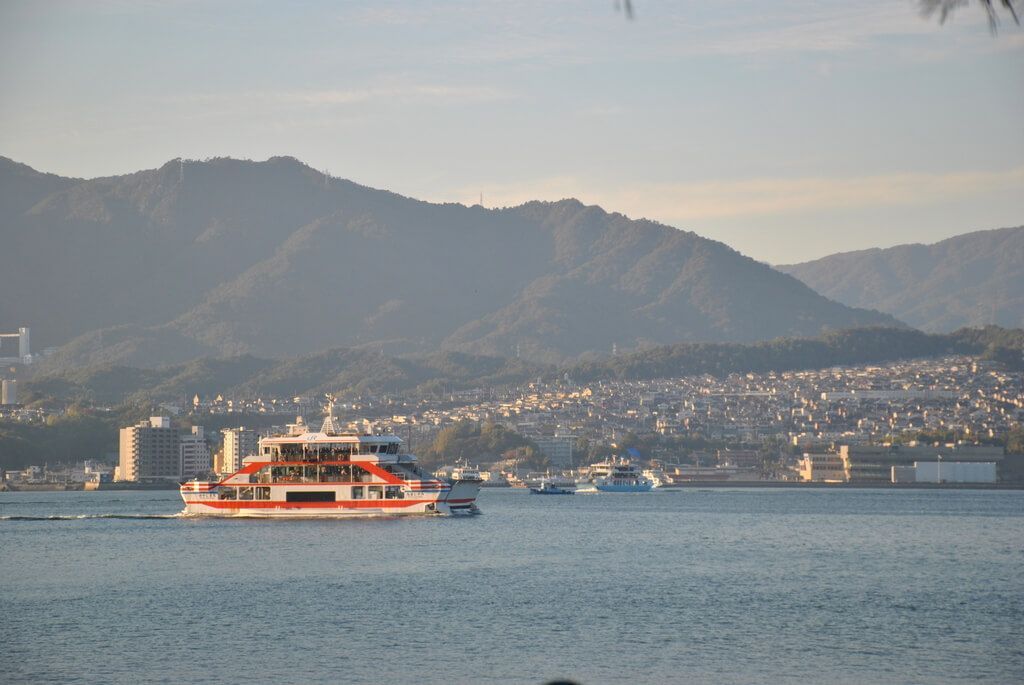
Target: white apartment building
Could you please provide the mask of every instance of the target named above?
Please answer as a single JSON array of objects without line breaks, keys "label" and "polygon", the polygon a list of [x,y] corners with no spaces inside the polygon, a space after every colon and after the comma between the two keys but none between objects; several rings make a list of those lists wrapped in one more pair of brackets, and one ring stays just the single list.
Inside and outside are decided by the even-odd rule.
[{"label": "white apartment building", "polygon": [[180,477],[184,480],[192,479],[198,475],[208,472],[212,467],[212,459],[210,450],[204,435],[204,430],[202,426],[193,426],[190,433],[181,435],[179,443],[180,459]]}]

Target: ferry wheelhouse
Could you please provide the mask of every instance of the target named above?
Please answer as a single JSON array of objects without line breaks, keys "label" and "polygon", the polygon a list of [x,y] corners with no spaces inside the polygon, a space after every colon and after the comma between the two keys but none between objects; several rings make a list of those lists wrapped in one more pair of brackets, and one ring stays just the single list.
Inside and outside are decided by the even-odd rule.
[{"label": "ferry wheelhouse", "polygon": [[219,481],[188,481],[181,485],[180,492],[185,504],[184,514],[201,516],[286,517],[354,517],[408,515],[437,515],[478,512],[475,502],[480,486],[480,479],[438,479],[419,468],[413,455],[402,452],[402,441],[394,435],[363,435],[338,431],[332,415],[326,418],[320,431],[312,433],[300,418],[285,435],[261,438],[258,455],[244,457],[242,467],[235,473]]}]

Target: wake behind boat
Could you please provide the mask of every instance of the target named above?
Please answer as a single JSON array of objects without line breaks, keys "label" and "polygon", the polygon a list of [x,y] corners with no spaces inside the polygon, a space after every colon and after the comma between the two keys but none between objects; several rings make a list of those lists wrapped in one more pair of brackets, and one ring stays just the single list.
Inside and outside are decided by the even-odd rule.
[{"label": "wake behind boat", "polygon": [[415,456],[401,453],[402,440],[392,435],[363,435],[338,431],[331,412],[319,432],[310,432],[300,418],[285,435],[261,438],[259,455],[245,457],[241,470],[219,481],[189,481],[180,485],[180,492],[185,504],[184,514],[202,516],[242,516],[276,518],[297,517],[355,517],[479,513],[475,503],[481,484],[479,474],[466,474],[466,478],[438,479],[420,469]]}]

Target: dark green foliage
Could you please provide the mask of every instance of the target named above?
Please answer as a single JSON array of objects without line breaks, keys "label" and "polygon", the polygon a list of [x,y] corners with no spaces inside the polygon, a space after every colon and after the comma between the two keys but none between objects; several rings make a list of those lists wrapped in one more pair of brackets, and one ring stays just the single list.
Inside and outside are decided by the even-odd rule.
[{"label": "dark green foliage", "polygon": [[994,326],[981,329],[963,329],[946,335],[928,334],[916,330],[885,328],[857,329],[828,333],[818,339],[784,339],[747,345],[731,344],[683,344],[656,348],[648,351],[579,364],[569,370],[570,377],[580,382],[607,379],[643,379],[707,374],[719,376],[735,373],[816,369],[838,366],[888,362],[903,359],[934,357],[952,354],[981,355],[991,349],[1000,349],[1003,356],[1020,355],[1024,347],[1024,330],[1008,331]]},{"label": "dark green foliage", "polygon": [[514,431],[508,429],[500,424],[464,421],[444,429],[439,433],[431,446],[420,455],[426,465],[434,465],[466,461],[474,465],[491,463],[506,456],[515,456],[521,458],[531,466],[541,466],[543,462],[537,459],[538,455],[535,444]]},{"label": "dark green foliage", "polygon": [[1018,427],[1010,431],[1006,438],[1006,453],[1011,454],[1024,455],[1024,427]]},{"label": "dark green foliage", "polygon": [[363,349],[344,348],[278,362],[246,356],[227,359],[203,359],[160,369],[140,369],[106,365],[38,377],[24,383],[26,403],[56,399],[62,404],[78,401],[114,406],[126,402],[152,405],[161,402],[190,402],[195,393],[206,399],[215,394],[241,398],[263,396],[287,397],[332,392],[344,396],[375,395],[406,392],[429,394],[442,388],[454,390],[470,387],[512,384],[553,372],[552,368],[517,360],[447,352],[421,357],[398,358]]},{"label": "dark green foliage", "polygon": [[0,469],[14,469],[33,464],[37,465],[63,463],[72,463],[88,459],[104,460],[108,454],[118,452],[119,427],[133,423],[141,418],[130,409],[124,411],[99,414],[52,416],[43,424],[0,423]]},{"label": "dark green foliage", "polygon": [[836,331],[814,339],[784,339],[747,345],[724,343],[679,344],[585,362],[566,368],[533,364],[521,360],[447,352],[415,357],[393,357],[365,349],[339,349],[279,362],[245,356],[231,359],[205,359],[157,370],[104,366],[39,377],[24,383],[26,402],[56,400],[63,404],[76,401],[113,405],[129,402],[143,405],[168,401],[187,402],[197,393],[205,398],[214,393],[238,397],[274,396],[283,397],[331,392],[346,396],[404,393],[435,396],[442,391],[519,384],[541,377],[552,381],[567,373],[573,381],[628,380],[707,374],[720,376],[736,373],[812,369],[958,354],[976,355],[1009,364],[1019,363],[1024,345],[1024,331],[989,327],[982,329],[965,329],[941,336],[908,329],[877,328]]}]

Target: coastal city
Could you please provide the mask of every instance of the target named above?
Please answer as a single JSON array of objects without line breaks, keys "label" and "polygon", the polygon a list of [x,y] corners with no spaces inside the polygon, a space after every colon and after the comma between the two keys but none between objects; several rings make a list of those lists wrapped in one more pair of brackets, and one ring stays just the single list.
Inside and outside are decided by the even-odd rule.
[{"label": "coastal city", "polygon": [[[332,406],[340,430],[357,435],[395,435],[403,441],[405,450],[421,455],[422,463],[442,477],[467,466],[481,470],[485,485],[525,485],[550,472],[578,482],[587,479],[590,465],[615,457],[634,462],[661,486],[825,483],[891,485],[926,484],[999,485],[1024,481],[1024,457],[1006,453],[1006,438],[1024,419],[1023,375],[1005,370],[1000,364],[962,355],[868,366],[841,367],[812,371],[756,373],[578,384],[570,377],[520,386],[453,391],[415,397],[379,395],[340,400]],[[242,397],[193,395],[155,407],[150,418],[121,428],[118,453],[78,455],[72,463],[37,464],[4,473],[3,484],[8,489],[99,489],[115,487],[176,487],[178,482],[213,473],[223,477],[240,469],[246,456],[257,453],[260,437],[280,434],[299,416],[316,429],[327,405],[324,396]],[[432,454],[440,435],[462,426],[497,426],[531,449]],[[43,422],[49,412],[19,405],[16,381],[5,381],[0,418],[10,422]]]}]

